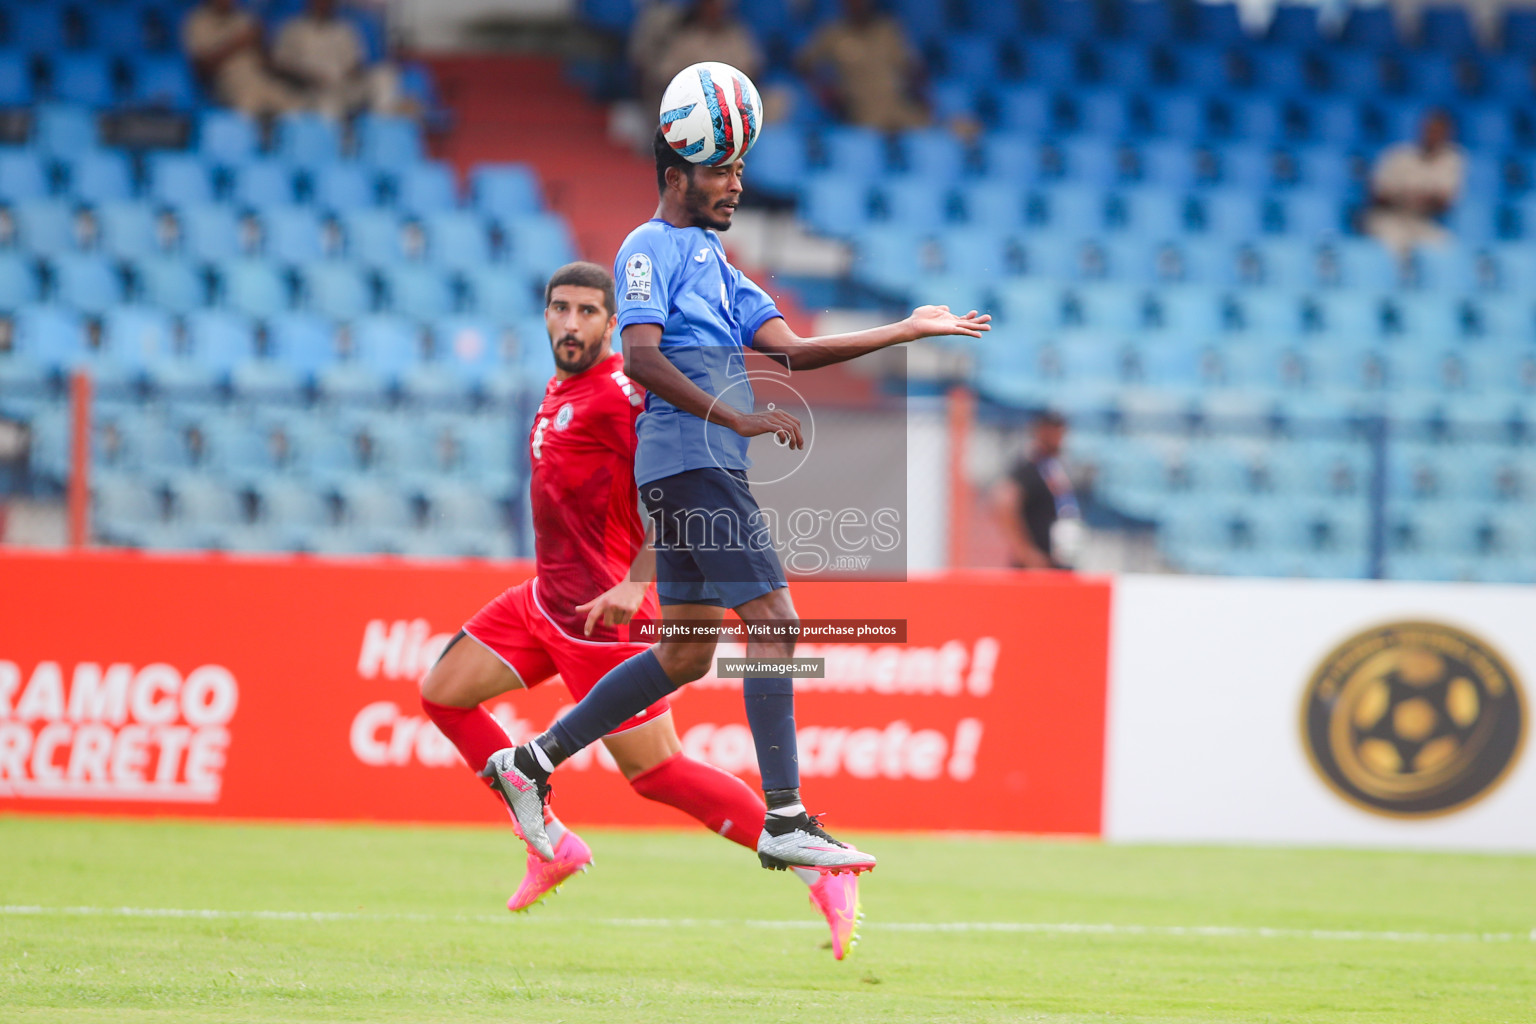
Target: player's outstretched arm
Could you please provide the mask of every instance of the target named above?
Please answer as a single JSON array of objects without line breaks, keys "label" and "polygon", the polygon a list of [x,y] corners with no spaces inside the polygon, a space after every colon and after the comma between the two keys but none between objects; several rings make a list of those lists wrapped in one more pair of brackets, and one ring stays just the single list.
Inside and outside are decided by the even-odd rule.
[{"label": "player's outstretched arm", "polygon": [[680,371],[661,350],[662,327],[657,323],[631,324],[623,329],[624,368],[627,376],[675,407],[707,421],[719,424],[747,437],[775,433],[793,449],[804,447],[800,424],[795,417],[781,410],[758,413],[743,413],[724,402],[719,402]]},{"label": "player's outstretched arm", "polygon": [[990,329],[990,315],[973,310],[963,315],[952,314],[948,306],[927,305],[916,308],[910,316],[899,322],[848,334],[800,339],[781,317],[776,317],[765,322],[753,337],[752,346],[758,352],[783,358],[791,370],[807,370],[849,360],[883,348],[928,337],[947,336],[963,336],[977,338]]}]

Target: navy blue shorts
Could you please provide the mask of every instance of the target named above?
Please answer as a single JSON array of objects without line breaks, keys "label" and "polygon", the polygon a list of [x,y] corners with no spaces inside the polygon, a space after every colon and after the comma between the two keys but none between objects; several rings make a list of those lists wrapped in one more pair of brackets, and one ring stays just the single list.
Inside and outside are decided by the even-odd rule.
[{"label": "navy blue shorts", "polygon": [[656,580],[660,604],[707,604],[733,609],[787,584],[770,532],[751,491],[744,471],[713,467],[689,470],[640,485],[639,492],[655,526]]}]

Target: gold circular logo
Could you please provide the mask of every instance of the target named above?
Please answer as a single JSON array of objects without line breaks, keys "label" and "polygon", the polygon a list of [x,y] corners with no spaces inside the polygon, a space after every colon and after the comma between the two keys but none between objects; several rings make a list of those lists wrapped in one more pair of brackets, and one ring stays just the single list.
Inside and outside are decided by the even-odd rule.
[{"label": "gold circular logo", "polygon": [[1519,681],[1500,654],[1486,642],[1459,629],[1431,622],[1400,622],[1376,627],[1353,636],[1325,657],[1307,687],[1303,708],[1303,732],[1309,757],[1326,782],[1342,796],[1365,809],[1394,816],[1419,817],[1451,812],[1489,793],[1507,773],[1519,754],[1524,732],[1524,707]]}]

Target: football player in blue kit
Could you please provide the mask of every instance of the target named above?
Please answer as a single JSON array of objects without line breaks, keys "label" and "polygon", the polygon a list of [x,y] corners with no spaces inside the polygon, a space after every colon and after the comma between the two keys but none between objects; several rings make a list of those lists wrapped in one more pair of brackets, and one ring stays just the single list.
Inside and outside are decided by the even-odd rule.
[{"label": "football player in blue kit", "polygon": [[[549,857],[543,817],[549,776],[558,764],[664,696],[707,673],[714,653],[714,629],[730,608],[747,624],[797,620],[784,573],[747,479],[749,438],[767,433],[792,449],[805,447],[800,421],[783,409],[756,410],[744,359],[748,347],[800,372],[926,337],[958,335],[977,338],[990,329],[988,314],[954,314],[946,306],[922,306],[897,323],[837,336],[800,338],[791,330],[768,294],[729,263],[717,232],[728,230],[743,190],[744,160],[708,165],[689,163],[657,131],[654,148],[660,202],[654,217],[628,235],[614,262],[625,373],[647,390],[645,409],[636,422],[635,480],[655,526],[656,576],[664,639],[609,671],[573,709],[530,743],[495,753],[484,772],[505,798],[532,849]],[[800,801],[792,679],[748,676],[743,692],[769,812],[756,848],[763,867],[858,873],[874,867],[875,858],[829,836]],[[747,659],[790,657],[793,639],[750,637]],[[666,625],[686,624],[690,636],[666,638]]]}]

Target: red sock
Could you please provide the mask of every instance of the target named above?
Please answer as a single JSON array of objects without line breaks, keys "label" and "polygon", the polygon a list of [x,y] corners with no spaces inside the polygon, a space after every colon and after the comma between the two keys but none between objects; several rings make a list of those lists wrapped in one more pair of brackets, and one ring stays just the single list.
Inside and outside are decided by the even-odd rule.
[{"label": "red sock", "polygon": [[472,769],[477,773],[484,768],[491,754],[512,745],[506,733],[491,715],[480,705],[464,708],[441,705],[422,697],[421,704],[429,717],[443,734],[452,742]]},{"label": "red sock", "polygon": [[713,831],[750,849],[755,849],[762,829],[766,810],[762,798],[739,778],[713,766],[678,753],[655,767],[631,780],[633,789],[643,797],[675,807],[694,817]]}]

